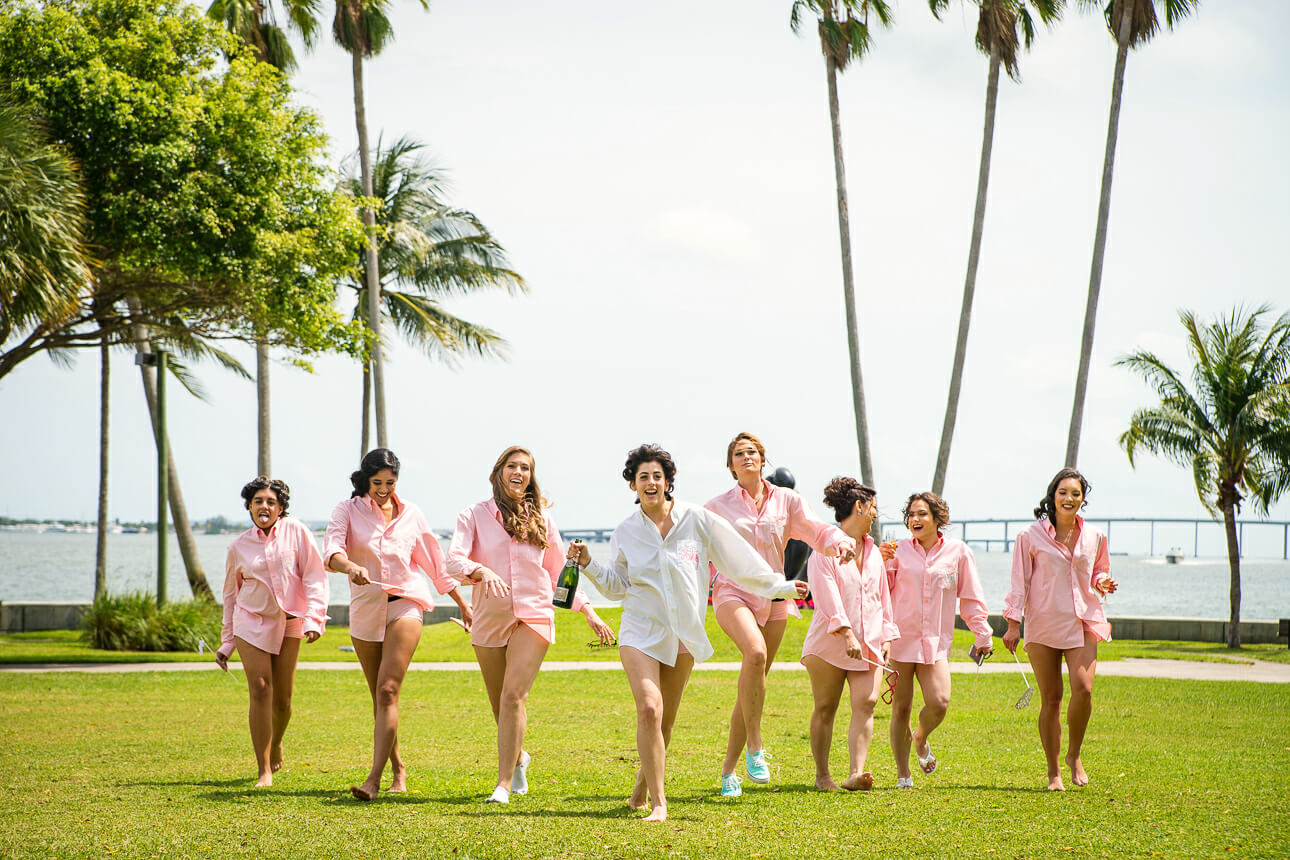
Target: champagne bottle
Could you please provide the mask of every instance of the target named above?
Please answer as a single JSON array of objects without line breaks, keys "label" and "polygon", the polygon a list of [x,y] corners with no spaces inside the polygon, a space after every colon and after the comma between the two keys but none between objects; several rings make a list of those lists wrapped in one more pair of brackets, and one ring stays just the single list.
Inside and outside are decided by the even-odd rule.
[{"label": "champagne bottle", "polygon": [[[554,587],[553,604],[557,608],[572,609],[580,576],[577,559],[568,559]],[[573,546],[579,548],[583,547],[583,542],[575,539]]]}]

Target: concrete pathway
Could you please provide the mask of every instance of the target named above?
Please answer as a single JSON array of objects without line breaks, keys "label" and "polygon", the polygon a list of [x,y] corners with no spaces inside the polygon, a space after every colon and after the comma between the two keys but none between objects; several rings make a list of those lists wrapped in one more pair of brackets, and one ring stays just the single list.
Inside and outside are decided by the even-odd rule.
[{"label": "concrete pathway", "polygon": [[[1118,661],[1104,661],[1098,665],[1097,674],[1101,676],[1146,677],[1189,680],[1258,682],[1263,683],[1290,683],[1290,664],[1255,661],[1251,663],[1233,662],[1211,662],[1131,658]],[[41,673],[77,673],[100,674],[117,673],[218,671],[213,663],[185,662],[177,663],[29,664],[0,664],[0,673],[34,674]],[[622,671],[618,661],[548,661],[543,664],[542,671]],[[478,671],[474,662],[412,662],[409,671]],[[325,662],[303,661],[298,664],[298,670],[354,671],[360,668],[357,662]],[[979,671],[983,674],[1017,674],[1017,665],[1009,662],[987,662]],[[695,671],[738,671],[739,662],[713,662],[696,665]],[[956,674],[974,674],[979,670],[972,663],[950,662],[951,671]],[[773,671],[805,671],[799,662],[781,661],[774,664]],[[1026,672],[1035,682],[1027,664],[1023,663]],[[231,668],[240,672],[240,664],[232,663]]]}]

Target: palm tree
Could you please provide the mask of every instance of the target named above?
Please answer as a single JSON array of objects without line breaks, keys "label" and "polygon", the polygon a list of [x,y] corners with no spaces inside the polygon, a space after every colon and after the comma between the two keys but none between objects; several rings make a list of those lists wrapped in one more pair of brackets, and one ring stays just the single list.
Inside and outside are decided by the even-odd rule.
[{"label": "palm tree", "polygon": [[1263,515],[1290,487],[1290,313],[1283,314],[1265,330],[1260,321],[1271,309],[1265,305],[1248,314],[1240,309],[1203,326],[1189,310],[1180,313],[1193,363],[1190,390],[1179,374],[1150,352],[1139,351],[1115,363],[1137,372],[1156,390],[1161,404],[1135,412],[1119,441],[1132,463],[1138,447],[1191,468],[1200,501],[1216,520],[1220,514],[1225,527],[1230,574],[1230,619],[1227,636],[1229,648],[1240,648],[1240,554],[1235,517],[1244,498],[1252,498],[1256,513]]},{"label": "palm tree", "polygon": [[[261,0],[214,0],[207,12],[208,16],[222,23],[226,29],[251,48],[257,58],[285,74],[295,69],[297,62],[286,33],[278,19],[284,16],[291,28],[300,35],[307,48],[315,44],[319,25],[315,15],[317,0],[283,0],[281,14],[275,4]],[[257,418],[258,440],[257,470],[260,475],[271,475],[270,359],[268,337],[260,336],[255,339],[256,357]]]},{"label": "palm tree", "polygon": [[[371,173],[374,195],[381,205],[375,214],[380,268],[377,282],[384,315],[407,340],[422,347],[432,357],[450,360],[461,354],[503,356],[506,342],[496,332],[447,313],[439,303],[442,298],[499,288],[513,295],[527,291],[522,277],[510,268],[504,250],[477,216],[468,211],[451,207],[440,200],[444,183],[438,170],[422,158],[423,145],[405,136],[385,148],[379,139]],[[349,285],[357,295],[354,318],[371,321],[370,284],[366,255],[359,268],[361,274]],[[364,374],[361,452],[368,451],[371,366],[380,350],[375,344]],[[358,195],[362,177],[355,174],[354,156],[342,167],[343,189]]]},{"label": "palm tree", "polygon": [[857,327],[848,207],[837,90],[837,73],[844,70],[853,61],[861,61],[872,46],[869,18],[871,11],[880,25],[890,26],[891,12],[885,0],[795,0],[792,7],[790,25],[793,32],[798,34],[803,23],[803,16],[808,13],[817,19],[817,29],[825,59],[832,136],[843,275],[843,284],[854,409],[862,480],[871,486],[873,481]]},{"label": "palm tree", "polygon": [[[984,127],[975,208],[959,324],[947,403],[932,485],[933,492],[943,494],[957,412],[983,231],[996,111],[1000,70],[1001,66],[1013,81],[1019,81],[1018,52],[1021,42],[1017,30],[1019,24],[1026,49],[1031,47],[1035,31],[1034,20],[1025,0],[974,0],[978,7],[977,47],[989,57]],[[1051,26],[1060,16],[1064,0],[1029,0],[1042,22]],[[928,0],[932,12],[938,19],[950,0]]]},{"label": "palm tree", "polygon": [[[1113,170],[1125,69],[1129,49],[1148,42],[1160,28],[1156,5],[1162,5],[1167,25],[1171,30],[1197,6],[1199,0],[1108,0],[1103,11],[1108,28],[1117,41],[1117,47],[1098,213],[1080,353],[1065,463],[1073,468],[1077,461],[1098,302],[1106,243]],[[1103,0],[1079,0],[1083,6],[1096,8]]]}]

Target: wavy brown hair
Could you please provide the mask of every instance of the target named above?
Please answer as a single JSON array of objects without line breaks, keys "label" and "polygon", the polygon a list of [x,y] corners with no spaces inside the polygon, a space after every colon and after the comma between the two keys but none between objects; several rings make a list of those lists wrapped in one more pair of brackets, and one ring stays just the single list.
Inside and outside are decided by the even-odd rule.
[{"label": "wavy brown hair", "polygon": [[[548,547],[545,518],[542,509],[550,505],[542,495],[536,477],[535,459],[529,450],[521,446],[510,446],[502,452],[491,471],[490,480],[493,490],[493,498],[499,509],[505,531],[516,541],[544,549]],[[517,453],[526,455],[530,462],[530,481],[522,499],[517,500],[509,494],[502,476],[503,469],[508,460]]]},{"label": "wavy brown hair", "polygon": [[910,516],[910,509],[913,503],[921,500],[927,505],[938,531],[945,528],[950,523],[949,509],[947,504],[938,494],[928,491],[910,494],[902,510],[902,518],[907,527]]}]

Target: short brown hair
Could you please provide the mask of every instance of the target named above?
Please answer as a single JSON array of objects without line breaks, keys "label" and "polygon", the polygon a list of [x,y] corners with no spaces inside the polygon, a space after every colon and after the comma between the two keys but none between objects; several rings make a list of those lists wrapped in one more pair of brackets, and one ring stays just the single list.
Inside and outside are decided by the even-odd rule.
[{"label": "short brown hair", "polygon": [[726,465],[732,476],[736,478],[738,477],[733,467],[733,455],[736,445],[741,441],[745,440],[751,443],[757,450],[761,456],[763,469],[766,465],[766,451],[764,445],[760,439],[753,434],[746,432],[741,432],[734,437],[728,445]]}]

